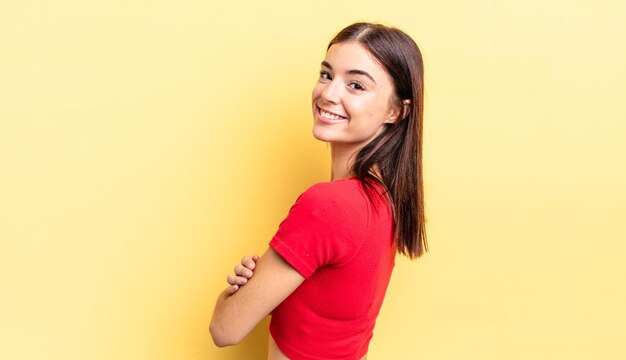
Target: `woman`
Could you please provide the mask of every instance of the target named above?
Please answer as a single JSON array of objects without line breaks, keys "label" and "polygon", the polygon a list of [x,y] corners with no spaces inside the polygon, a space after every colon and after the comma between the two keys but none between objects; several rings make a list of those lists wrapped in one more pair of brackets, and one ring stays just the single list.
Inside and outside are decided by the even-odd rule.
[{"label": "woman", "polygon": [[423,198],[422,167],[423,66],[420,52],[414,41],[402,31],[378,24],[356,23],[340,31],[330,43],[312,94],[313,134],[316,139],[329,143],[331,150],[331,181],[315,184],[301,194],[281,224],[263,257],[245,257],[228,278],[229,287],[218,298],[210,328],[214,342],[219,346],[237,344],[270,312],[269,359],[365,359],[376,319],[383,301],[397,252],[415,259],[427,250]]}]

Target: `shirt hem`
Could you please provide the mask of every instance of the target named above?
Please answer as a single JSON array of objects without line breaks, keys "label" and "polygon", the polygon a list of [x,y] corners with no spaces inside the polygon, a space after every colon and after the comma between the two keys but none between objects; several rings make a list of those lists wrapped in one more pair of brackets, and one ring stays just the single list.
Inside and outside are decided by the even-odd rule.
[{"label": "shirt hem", "polygon": [[305,261],[300,258],[296,253],[277,236],[274,236],[269,245],[280,255],[297,271],[305,278],[309,278],[314,272],[308,265]]}]

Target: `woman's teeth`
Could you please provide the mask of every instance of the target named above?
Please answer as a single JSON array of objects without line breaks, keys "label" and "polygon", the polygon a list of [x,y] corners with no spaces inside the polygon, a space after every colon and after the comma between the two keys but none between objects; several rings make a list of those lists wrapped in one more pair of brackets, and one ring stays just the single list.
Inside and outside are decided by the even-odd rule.
[{"label": "woman's teeth", "polygon": [[337,120],[346,119],[343,117],[332,114],[320,109],[320,112],[322,116],[331,120]]}]

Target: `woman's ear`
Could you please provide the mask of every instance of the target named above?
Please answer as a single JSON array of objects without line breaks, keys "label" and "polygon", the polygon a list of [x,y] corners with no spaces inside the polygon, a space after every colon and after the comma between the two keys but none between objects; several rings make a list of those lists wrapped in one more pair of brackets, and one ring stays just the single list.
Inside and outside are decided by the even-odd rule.
[{"label": "woman's ear", "polygon": [[404,119],[409,114],[410,110],[411,101],[410,99],[406,99],[402,101],[403,112],[402,113],[402,119]]},{"label": "woman's ear", "polygon": [[409,114],[410,110],[410,108],[411,100],[407,99],[406,99],[402,101],[401,106],[394,106],[389,116],[385,122],[383,123],[394,123],[399,119],[403,119]]}]

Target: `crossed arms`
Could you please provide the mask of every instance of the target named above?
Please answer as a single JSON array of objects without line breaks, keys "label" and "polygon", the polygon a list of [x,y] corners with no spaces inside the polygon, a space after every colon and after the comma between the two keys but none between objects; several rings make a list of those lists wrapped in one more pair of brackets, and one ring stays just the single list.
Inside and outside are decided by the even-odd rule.
[{"label": "crossed arms", "polygon": [[[245,281],[245,286],[232,286],[222,292],[218,298],[210,325],[210,333],[215,344],[220,347],[234,345],[242,341],[264,317],[268,315],[304,281],[304,277],[298,272],[275,251],[270,247],[252,267],[254,275]],[[239,265],[235,269],[235,277],[229,276],[229,284],[248,270]]]}]

